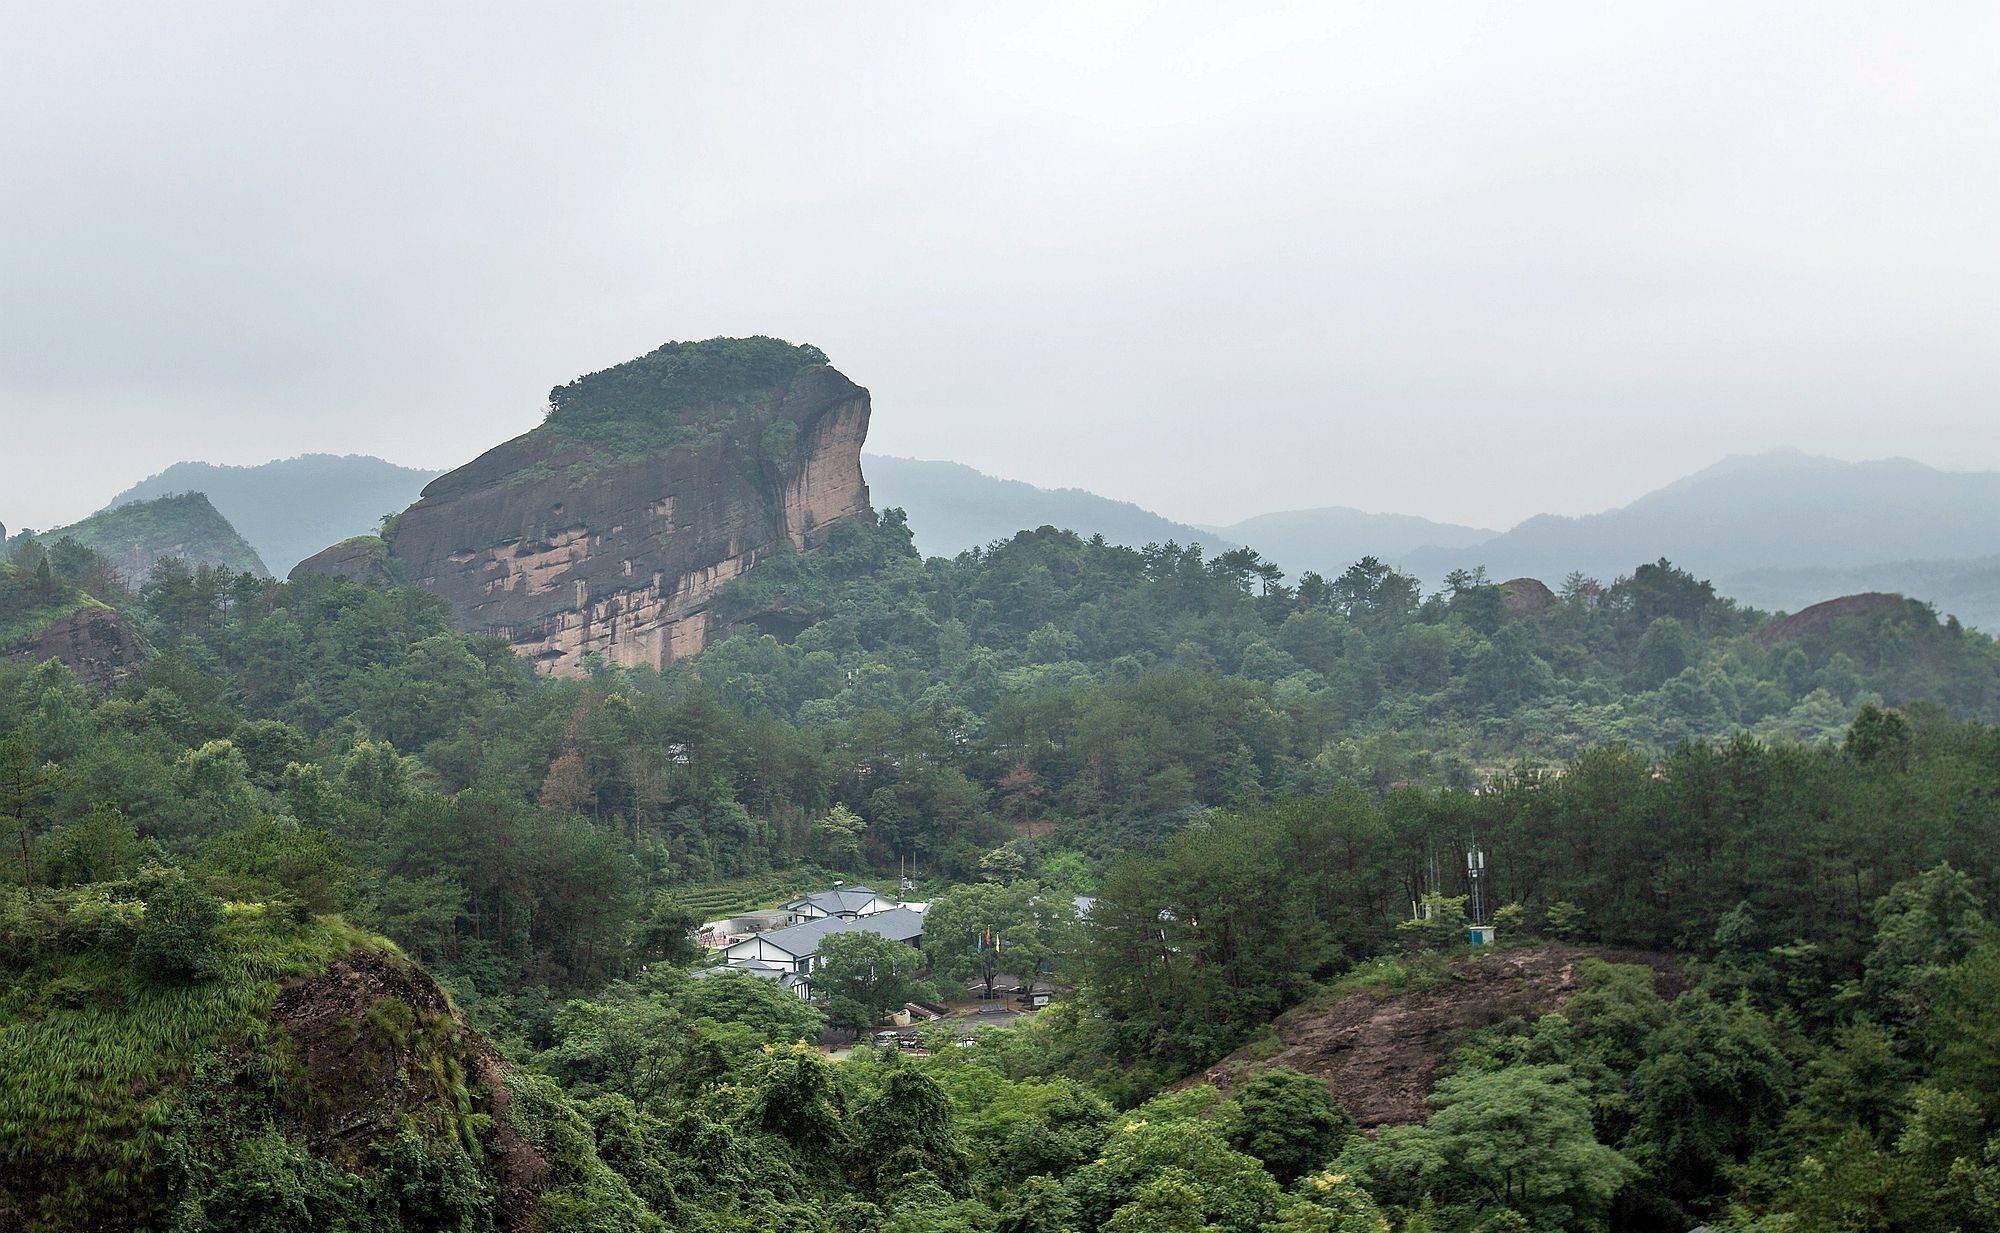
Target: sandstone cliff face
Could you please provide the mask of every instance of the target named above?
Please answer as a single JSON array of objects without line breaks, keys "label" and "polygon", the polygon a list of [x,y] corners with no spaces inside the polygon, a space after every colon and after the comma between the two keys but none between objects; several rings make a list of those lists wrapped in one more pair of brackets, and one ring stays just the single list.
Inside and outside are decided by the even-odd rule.
[{"label": "sandstone cliff face", "polygon": [[[501,636],[548,675],[577,675],[589,654],[617,664],[662,666],[699,652],[711,634],[709,606],[720,588],[775,552],[815,548],[838,521],[870,513],[859,457],[871,414],[868,392],[822,362],[803,366],[781,383],[741,394],[705,428],[700,411],[682,414],[682,443],[632,450],[540,427],[433,481],[385,537],[394,575],[447,599],[461,628]],[[362,554],[336,546],[293,571],[354,575]]]}]

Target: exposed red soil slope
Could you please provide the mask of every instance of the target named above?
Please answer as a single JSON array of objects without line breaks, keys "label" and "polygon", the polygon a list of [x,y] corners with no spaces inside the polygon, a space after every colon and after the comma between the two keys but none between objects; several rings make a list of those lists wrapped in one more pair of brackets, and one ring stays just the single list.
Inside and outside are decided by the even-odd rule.
[{"label": "exposed red soil slope", "polygon": [[1581,986],[1576,966],[1589,959],[1654,968],[1662,996],[1670,996],[1686,983],[1672,957],[1660,953],[1548,943],[1470,956],[1452,965],[1445,981],[1437,987],[1402,993],[1356,992],[1325,1006],[1295,1008],[1273,1022],[1280,1048],[1252,1046],[1229,1056],[1197,1079],[1225,1090],[1262,1068],[1283,1065],[1324,1079],[1333,1095],[1363,1128],[1422,1121],[1427,1115],[1425,1099],[1453,1051],[1471,1032],[1512,1019],[1531,1019],[1556,1010]]}]

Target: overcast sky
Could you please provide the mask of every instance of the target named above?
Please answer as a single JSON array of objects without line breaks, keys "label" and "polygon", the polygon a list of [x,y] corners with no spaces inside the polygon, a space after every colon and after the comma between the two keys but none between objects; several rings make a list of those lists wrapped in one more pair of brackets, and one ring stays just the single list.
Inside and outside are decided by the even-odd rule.
[{"label": "overcast sky", "polygon": [[0,521],[44,527],[88,513],[121,488],[181,458],[248,463],[309,451],[357,452],[445,468],[535,424],[550,386],[676,339],[762,332],[818,344],[875,398],[871,451],[962,461],[1010,478],[1092,488],[1186,519],[1223,522],[1266,510],[1336,503],[1500,526],[1532,513],[1600,510],[1725,455],[1789,444],[1852,459],[1898,454],[1953,468],[2000,468],[2000,5],[1968,4],[1346,5],[569,5],[88,5],[7,2],[0,62]]}]

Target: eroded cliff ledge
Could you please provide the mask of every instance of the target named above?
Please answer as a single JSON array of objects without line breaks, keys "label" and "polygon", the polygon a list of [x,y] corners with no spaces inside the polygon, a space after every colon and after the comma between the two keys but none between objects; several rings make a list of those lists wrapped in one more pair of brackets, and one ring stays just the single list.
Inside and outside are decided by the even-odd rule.
[{"label": "eroded cliff ledge", "polygon": [[[870,416],[869,393],[832,368],[818,350],[769,339],[719,339],[675,344],[553,391],[546,423],[432,482],[387,531],[379,561],[388,575],[426,588],[449,602],[462,628],[502,636],[546,674],[575,675],[591,654],[615,664],[661,666],[699,652],[711,634],[709,605],[721,587],[774,553],[810,550],[838,520],[871,514],[859,458]],[[337,573],[353,576],[364,553],[350,540],[301,563],[292,574]]]}]

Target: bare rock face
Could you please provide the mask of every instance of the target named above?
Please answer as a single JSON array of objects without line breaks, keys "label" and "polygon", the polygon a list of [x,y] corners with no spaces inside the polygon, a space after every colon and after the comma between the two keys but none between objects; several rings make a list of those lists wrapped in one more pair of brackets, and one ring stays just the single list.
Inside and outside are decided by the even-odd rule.
[{"label": "bare rock face", "polygon": [[145,651],[137,635],[119,613],[103,607],[85,607],[53,622],[28,644],[11,653],[11,657],[39,663],[53,658],[62,661],[83,684],[99,691],[113,688],[139,665]]},{"label": "bare rock face", "polygon": [[374,536],[359,536],[333,545],[303,560],[290,571],[291,580],[320,575],[381,584],[392,581],[388,565],[388,546],[381,538]]},{"label": "bare rock face", "polygon": [[1935,618],[1900,595],[1871,592],[1840,597],[1812,605],[1768,625],[1754,636],[1761,645],[1770,646],[1791,642],[1828,631],[1839,621],[1854,619],[1881,619],[1907,615],[1920,618],[1922,624],[1935,626]]},{"label": "bare rock face", "polygon": [[[508,1065],[490,1042],[466,1026],[432,977],[399,956],[365,947],[334,960],[322,974],[284,986],[273,1006],[270,1020],[286,1041],[300,1081],[284,1090],[288,1124],[318,1155],[350,1169],[363,1167],[380,1143],[394,1136],[400,1119],[435,1120],[474,1111],[486,1116],[479,1133],[496,1186],[498,1226],[510,1232],[536,1230],[535,1201],[556,1180],[550,1163],[514,1127],[509,1116],[513,1101],[505,1081]],[[475,1095],[475,1108],[458,1110],[446,1079],[456,1071]]]},{"label": "bare rock face", "polygon": [[1540,580],[1529,577],[1521,577],[1499,583],[1501,604],[1504,610],[1513,616],[1538,616],[1554,607],[1557,601],[1553,592]]},{"label": "bare rock face", "polygon": [[[387,531],[383,570],[447,599],[461,628],[500,636],[548,675],[577,675],[590,654],[615,664],[661,666],[700,652],[711,633],[710,603],[722,587],[775,553],[811,550],[843,519],[872,515],[859,458],[870,416],[869,393],[826,364],[817,350],[759,339],[674,345],[554,391],[550,421],[432,482]],[[352,575],[378,568],[365,552],[341,544],[301,564],[292,576],[316,572]]]}]

